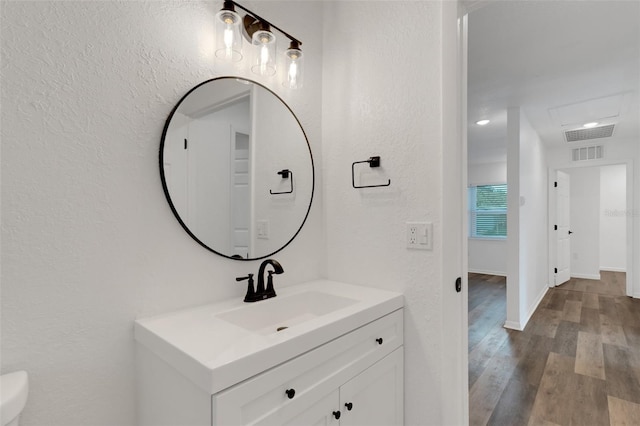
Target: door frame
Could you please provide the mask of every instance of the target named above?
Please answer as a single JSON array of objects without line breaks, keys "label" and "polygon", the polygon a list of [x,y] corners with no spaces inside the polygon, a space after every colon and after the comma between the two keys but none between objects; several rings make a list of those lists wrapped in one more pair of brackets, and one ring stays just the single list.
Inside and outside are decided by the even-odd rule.
[{"label": "door frame", "polygon": [[[634,201],[634,175],[633,160],[629,159],[625,160],[598,160],[590,162],[583,162],[569,163],[548,167],[548,222],[549,226],[548,235],[549,250],[548,253],[548,286],[551,288],[555,287],[555,282],[553,269],[555,262],[555,243],[554,232],[552,225],[556,219],[556,200],[552,190],[556,172],[559,170],[616,165],[626,165],[626,203],[628,211],[633,211]],[[626,241],[626,295],[634,298],[634,271],[636,266],[636,261],[634,255],[638,250],[635,243],[635,232],[633,224],[634,219],[633,214],[627,214],[626,232],[627,236]]]},{"label": "door frame", "polygon": [[[442,210],[442,303],[443,307],[442,320],[445,330],[442,336],[442,380],[440,384],[442,399],[442,418],[433,421],[440,424],[469,424],[468,361],[468,267],[467,175],[467,62],[468,14],[460,0],[442,3],[442,66],[443,72],[441,77],[442,93],[441,99],[442,111],[442,191],[443,195]],[[456,291],[456,280],[461,279],[461,291]]]}]

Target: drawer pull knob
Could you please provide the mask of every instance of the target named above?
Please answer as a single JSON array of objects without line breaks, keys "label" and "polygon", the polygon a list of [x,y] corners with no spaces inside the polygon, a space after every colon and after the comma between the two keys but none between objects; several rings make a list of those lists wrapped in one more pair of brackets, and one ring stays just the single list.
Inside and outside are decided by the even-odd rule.
[{"label": "drawer pull knob", "polygon": [[345,407],[346,407],[348,411],[351,411],[353,407],[353,403],[349,402],[347,403],[345,403]]},{"label": "drawer pull knob", "polygon": [[334,411],[333,414],[336,420],[340,419],[341,415],[341,412],[339,411]]},{"label": "drawer pull knob", "polygon": [[383,339],[381,338],[377,338],[376,341],[379,345],[382,345],[383,343]]},{"label": "drawer pull knob", "polygon": [[295,395],[295,389],[287,389],[285,392],[287,396],[289,399],[293,399]]}]

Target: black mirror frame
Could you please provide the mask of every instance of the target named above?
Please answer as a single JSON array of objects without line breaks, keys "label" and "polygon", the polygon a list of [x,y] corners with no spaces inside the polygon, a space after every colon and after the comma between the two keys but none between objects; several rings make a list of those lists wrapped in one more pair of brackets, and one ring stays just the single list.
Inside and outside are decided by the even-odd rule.
[{"label": "black mirror frame", "polygon": [[[315,186],[315,168],[313,156],[307,135],[303,127],[298,118],[286,102],[274,92],[265,86],[257,82],[242,77],[230,76],[222,76],[207,80],[198,84],[189,90],[179,101],[173,108],[166,121],[163,129],[159,151],[159,166],[162,185],[165,196],[174,215],[184,230],[199,244],[206,249],[220,256],[233,260],[251,261],[263,259],[272,256],[287,247],[296,237],[300,232],[305,224],[310,212],[314,196]],[[240,79],[256,85],[263,88],[276,97],[290,112],[300,127],[306,142],[309,153],[311,164],[312,179],[311,184],[311,193],[308,207],[300,226],[290,239],[281,247],[274,251],[259,257],[248,258],[246,259],[227,255],[214,250],[202,241],[194,234],[191,231],[181,218],[172,201],[169,192],[163,167],[165,138],[171,121],[175,113],[184,100],[194,91],[200,87],[213,81],[224,79]]]}]

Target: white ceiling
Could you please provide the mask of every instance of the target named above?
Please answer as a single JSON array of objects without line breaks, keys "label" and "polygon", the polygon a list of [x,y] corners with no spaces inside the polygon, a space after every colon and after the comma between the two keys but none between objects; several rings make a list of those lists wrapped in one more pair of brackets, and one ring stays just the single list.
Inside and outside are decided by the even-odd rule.
[{"label": "white ceiling", "polygon": [[[617,1],[499,1],[473,2],[474,10],[469,13],[468,58],[468,137],[470,162],[506,161],[506,111],[508,107],[520,107],[547,146],[566,144],[563,131],[579,128],[585,123],[595,121],[605,124],[616,123],[615,133],[611,138],[599,139],[598,143],[613,143],[622,138],[640,140],[640,111],[638,105],[640,82],[640,0]],[[487,126],[478,126],[474,122],[484,118],[492,120]]]}]

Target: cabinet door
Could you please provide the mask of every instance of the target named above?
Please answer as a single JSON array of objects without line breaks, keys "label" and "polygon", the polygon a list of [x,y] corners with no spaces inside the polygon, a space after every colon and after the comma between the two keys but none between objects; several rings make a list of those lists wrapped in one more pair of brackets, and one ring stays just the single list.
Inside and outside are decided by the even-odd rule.
[{"label": "cabinet door", "polygon": [[342,414],[340,421],[340,426],[386,426],[403,425],[403,347],[400,347],[390,354],[343,385],[340,389],[340,410]]},{"label": "cabinet door", "polygon": [[302,409],[294,406],[286,406],[272,413],[254,425],[259,426],[339,426],[339,420],[335,418],[334,412],[338,412],[339,394],[338,389],[317,400]]}]

